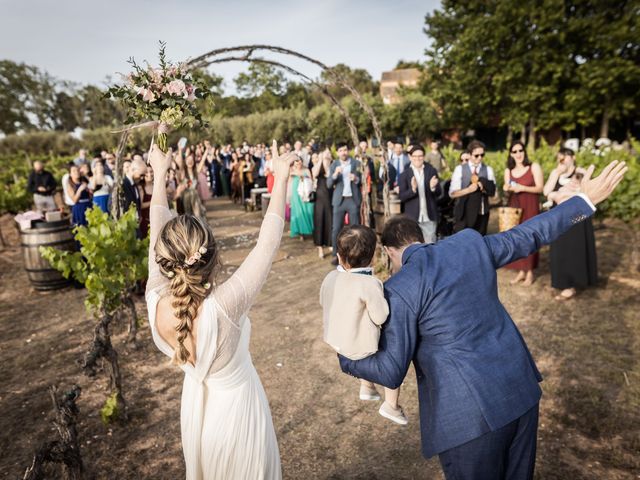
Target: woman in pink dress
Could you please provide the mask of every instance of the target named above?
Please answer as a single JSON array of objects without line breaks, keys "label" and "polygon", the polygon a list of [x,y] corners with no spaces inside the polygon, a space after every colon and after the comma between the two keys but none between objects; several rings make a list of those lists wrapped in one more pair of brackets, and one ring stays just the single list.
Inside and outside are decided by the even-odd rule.
[{"label": "woman in pink dress", "polygon": [[[538,163],[530,163],[523,143],[518,141],[512,144],[504,175],[504,191],[509,193],[509,201],[508,206],[522,209],[521,223],[540,213],[539,200],[544,184],[544,178],[542,170]],[[538,267],[538,252],[507,265],[506,268],[518,271],[517,276],[511,281],[512,285],[522,282],[523,286],[530,286],[534,280],[533,270]]]}]

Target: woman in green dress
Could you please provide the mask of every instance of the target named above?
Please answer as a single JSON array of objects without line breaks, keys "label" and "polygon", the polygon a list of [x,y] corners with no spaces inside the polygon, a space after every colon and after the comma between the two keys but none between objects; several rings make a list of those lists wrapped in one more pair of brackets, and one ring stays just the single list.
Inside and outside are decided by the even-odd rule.
[{"label": "woman in green dress", "polygon": [[313,184],[309,169],[304,167],[302,159],[298,158],[294,161],[289,182],[289,191],[291,211],[290,228],[290,237],[300,236],[302,240],[305,236],[312,235],[314,228],[313,220],[314,212],[314,204],[310,201],[313,190]]}]

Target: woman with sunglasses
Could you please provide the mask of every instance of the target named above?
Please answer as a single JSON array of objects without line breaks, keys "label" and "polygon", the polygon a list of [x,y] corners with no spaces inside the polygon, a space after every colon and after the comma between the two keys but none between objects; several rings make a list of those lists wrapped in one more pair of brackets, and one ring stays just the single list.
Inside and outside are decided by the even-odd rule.
[{"label": "woman with sunglasses", "polygon": [[[533,163],[529,160],[523,142],[517,141],[511,145],[510,152],[507,162],[507,167],[504,172],[504,190],[509,196],[508,206],[522,209],[520,224],[540,213],[539,202],[539,197],[542,192],[544,183],[544,177],[542,169],[538,163]],[[511,282],[512,286],[521,282],[523,286],[530,286],[534,280],[533,270],[537,268],[539,256],[537,252],[506,266],[506,268],[518,271],[517,275]]]}]

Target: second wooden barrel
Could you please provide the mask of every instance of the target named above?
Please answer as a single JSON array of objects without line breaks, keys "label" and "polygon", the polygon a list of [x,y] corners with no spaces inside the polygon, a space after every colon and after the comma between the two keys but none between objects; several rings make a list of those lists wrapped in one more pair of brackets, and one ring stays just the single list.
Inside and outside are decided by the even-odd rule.
[{"label": "second wooden barrel", "polygon": [[50,246],[61,250],[76,251],[76,243],[73,236],[72,229],[69,219],[52,222],[36,222],[32,228],[21,230],[21,243],[23,251],[25,268],[31,283],[36,290],[43,291],[53,290],[62,288],[70,284],[70,280],[64,278],[59,271],[52,268],[48,261],[43,258],[38,249],[42,246]]}]

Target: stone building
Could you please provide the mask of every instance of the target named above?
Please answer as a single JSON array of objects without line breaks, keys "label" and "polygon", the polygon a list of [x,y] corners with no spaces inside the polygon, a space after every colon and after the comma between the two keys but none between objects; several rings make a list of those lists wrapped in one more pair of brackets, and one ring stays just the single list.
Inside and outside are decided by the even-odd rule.
[{"label": "stone building", "polygon": [[393,104],[399,102],[399,97],[397,91],[400,86],[409,87],[417,87],[420,77],[421,71],[415,68],[410,68],[408,69],[399,69],[387,72],[383,72],[380,84],[380,93],[384,104]]}]

